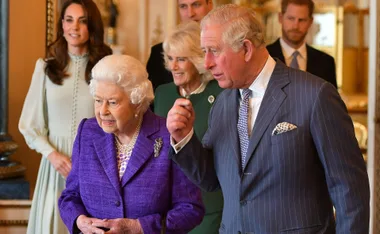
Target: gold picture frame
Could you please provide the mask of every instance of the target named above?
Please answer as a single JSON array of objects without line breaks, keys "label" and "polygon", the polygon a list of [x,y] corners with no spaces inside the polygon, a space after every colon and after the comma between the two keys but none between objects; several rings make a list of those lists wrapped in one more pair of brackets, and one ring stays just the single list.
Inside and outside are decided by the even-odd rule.
[{"label": "gold picture frame", "polygon": [[58,17],[59,19],[59,13],[58,6],[62,5],[61,4],[61,0],[46,0],[46,48],[54,41],[56,33],[56,24]]}]

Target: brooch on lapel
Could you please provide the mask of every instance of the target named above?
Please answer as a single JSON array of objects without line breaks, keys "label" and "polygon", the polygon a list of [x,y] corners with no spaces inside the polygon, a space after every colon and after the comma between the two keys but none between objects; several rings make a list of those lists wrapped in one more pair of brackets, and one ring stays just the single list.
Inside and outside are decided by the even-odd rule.
[{"label": "brooch on lapel", "polygon": [[160,153],[161,147],[162,149],[163,142],[161,137],[160,137],[156,139],[155,138],[154,151],[154,157],[158,157]]},{"label": "brooch on lapel", "polygon": [[208,102],[211,104],[215,101],[215,97],[212,95],[211,94],[208,98]]}]

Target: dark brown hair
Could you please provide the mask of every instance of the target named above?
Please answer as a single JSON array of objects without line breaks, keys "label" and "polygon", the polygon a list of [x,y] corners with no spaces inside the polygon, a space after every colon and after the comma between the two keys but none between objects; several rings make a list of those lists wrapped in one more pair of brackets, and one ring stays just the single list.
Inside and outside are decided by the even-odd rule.
[{"label": "dark brown hair", "polygon": [[281,12],[283,15],[286,11],[289,4],[303,5],[307,5],[309,10],[309,17],[311,18],[313,14],[315,6],[313,0],[282,0],[281,3]]},{"label": "dark brown hair", "polygon": [[57,23],[57,29],[56,40],[50,45],[48,47],[46,59],[46,69],[45,71],[51,81],[56,84],[62,85],[63,79],[69,76],[65,71],[70,59],[68,52],[68,47],[67,42],[64,37],[62,21],[64,17],[67,8],[72,4],[78,4],[82,6],[85,12],[87,19],[87,26],[89,34],[89,39],[87,43],[88,46],[89,60],[86,67],[85,74],[86,83],[89,83],[91,70],[96,63],[102,58],[107,55],[112,54],[111,48],[104,43],[104,31],[103,24],[100,13],[95,3],[91,0],[66,0],[63,5],[59,19]]}]

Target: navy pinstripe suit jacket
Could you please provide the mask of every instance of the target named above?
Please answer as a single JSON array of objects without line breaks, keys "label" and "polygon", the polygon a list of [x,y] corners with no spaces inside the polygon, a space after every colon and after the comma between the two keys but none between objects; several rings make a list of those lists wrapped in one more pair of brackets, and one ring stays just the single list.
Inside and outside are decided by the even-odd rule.
[{"label": "navy pinstripe suit jacket", "polygon": [[[365,165],[354,134],[353,125],[345,106],[335,88],[327,82],[311,74],[286,67],[283,63],[277,60],[276,66],[270,80],[253,129],[248,149],[246,164],[242,170],[237,128],[239,97],[239,91],[235,89],[225,90],[218,97],[209,115],[209,127],[201,144],[194,135],[189,143],[177,154],[172,151],[170,156],[182,169],[189,178],[201,188],[210,191],[222,188],[225,203],[220,233],[255,233],[259,234],[272,233],[368,233],[369,221],[369,184]],[[276,125],[282,122],[287,122],[298,126],[295,130],[272,136],[272,132]],[[336,209],[336,222],[333,213],[333,205]]]}]

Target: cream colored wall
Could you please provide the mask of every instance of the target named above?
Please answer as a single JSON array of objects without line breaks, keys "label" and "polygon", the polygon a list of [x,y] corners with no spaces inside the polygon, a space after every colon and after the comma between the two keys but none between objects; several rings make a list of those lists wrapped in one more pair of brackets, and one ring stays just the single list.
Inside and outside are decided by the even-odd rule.
[{"label": "cream colored wall", "polygon": [[165,35],[176,23],[176,0],[164,0],[160,1],[152,0],[142,0],[138,1],[132,0],[124,0],[122,1],[118,1],[119,14],[117,24],[117,42],[118,46],[123,48],[124,53],[135,57],[145,64],[149,56],[151,46],[162,41]]},{"label": "cream colored wall", "polygon": [[36,60],[40,57],[44,57],[45,45],[45,0],[9,0],[10,7],[9,16],[10,25],[9,26],[9,113],[8,132],[19,146],[18,150],[10,158],[21,162],[26,168],[26,179],[30,182],[31,194],[34,189],[38,169],[40,160],[40,156],[28,148],[22,136],[19,132],[17,127],[24,100],[29,87]]},{"label": "cream colored wall", "polygon": [[133,0],[124,0],[122,1],[118,1],[119,12],[117,26],[117,43],[123,46],[124,52],[127,54],[137,58],[139,57],[139,50],[138,52],[140,42],[139,38],[138,31],[140,25],[139,18],[139,1]]}]

